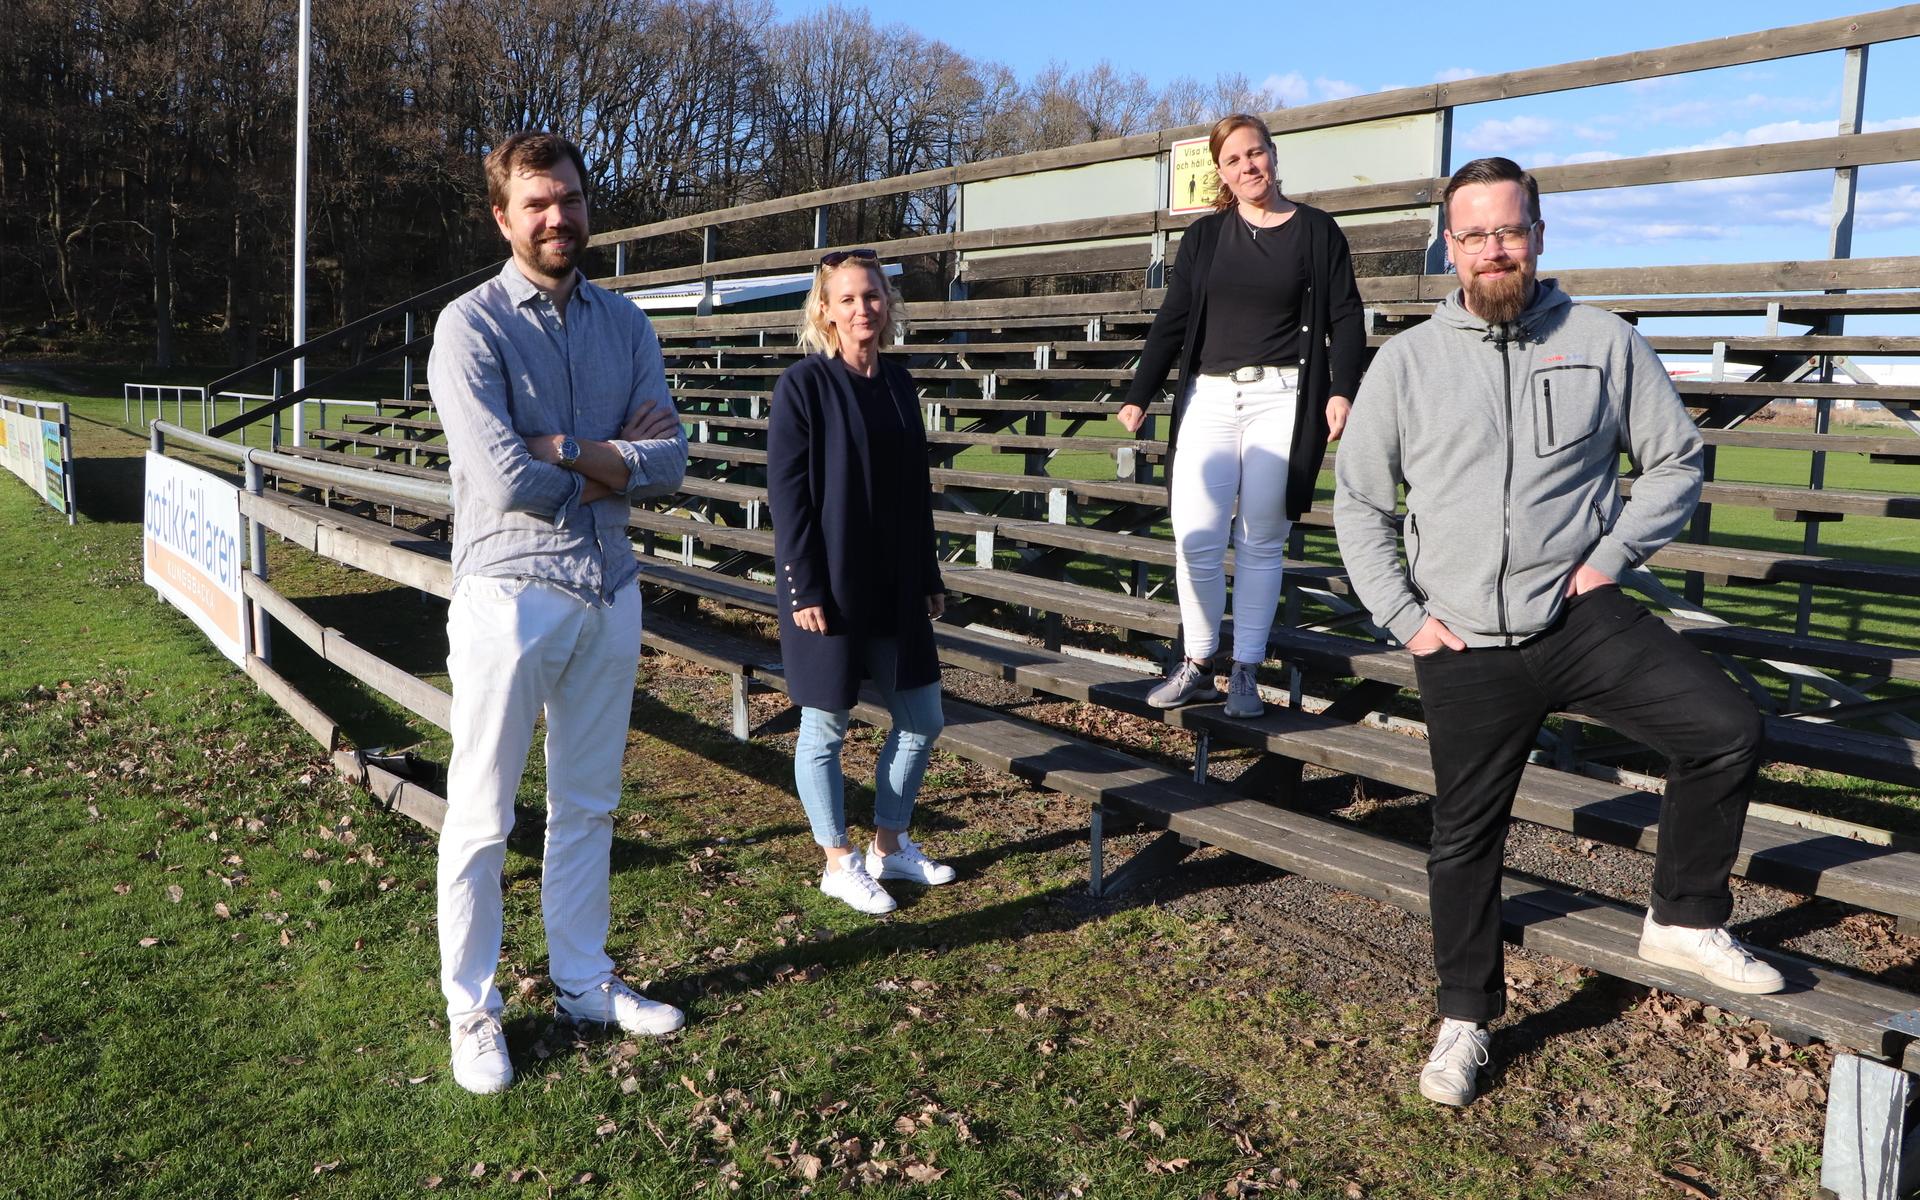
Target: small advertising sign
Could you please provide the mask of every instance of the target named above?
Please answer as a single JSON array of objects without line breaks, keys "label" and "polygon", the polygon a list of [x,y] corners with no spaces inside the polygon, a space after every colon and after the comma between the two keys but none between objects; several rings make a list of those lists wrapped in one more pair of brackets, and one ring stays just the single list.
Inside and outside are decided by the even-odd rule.
[{"label": "small advertising sign", "polygon": [[43,478],[42,494],[51,506],[63,513],[68,511],[66,488],[65,461],[66,457],[60,421],[44,420],[40,422],[42,436]]},{"label": "small advertising sign", "polygon": [[1210,211],[1219,185],[1218,175],[1212,160],[1207,137],[1200,137],[1172,142],[1169,147],[1170,187],[1167,210],[1173,215]]},{"label": "small advertising sign", "polygon": [[238,488],[210,474],[149,451],[146,457],[145,485],[144,578],[165,599],[186,613],[227,657],[243,666],[248,647],[242,588],[243,550]]}]

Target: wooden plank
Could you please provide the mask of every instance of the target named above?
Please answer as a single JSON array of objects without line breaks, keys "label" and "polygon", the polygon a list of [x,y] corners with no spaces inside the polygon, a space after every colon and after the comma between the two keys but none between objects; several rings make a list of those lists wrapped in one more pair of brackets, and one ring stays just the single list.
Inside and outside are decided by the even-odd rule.
[{"label": "wooden plank", "polygon": [[360,682],[444,730],[451,729],[451,695],[354,643],[336,629],[330,627],[325,630],[324,657]]},{"label": "wooden plank", "polygon": [[964,259],[960,265],[960,275],[966,279],[979,282],[1070,274],[1115,272],[1147,269],[1152,248],[1144,242],[1118,246],[1090,247],[1039,253]]},{"label": "wooden plank", "polygon": [[243,591],[250,600],[264,610],[287,631],[303,643],[317,656],[324,657],[325,630],[318,622],[309,616],[294,603],[276,590],[265,580],[249,573],[242,576]]},{"label": "wooden plank", "polygon": [[[1920,291],[1871,293],[1821,293],[1703,297],[1601,298],[1581,302],[1629,316],[1680,316],[1767,315],[1773,305],[1781,306],[1782,319],[1801,324],[1811,314],[1870,312],[1889,314],[1920,314]],[[1376,315],[1391,318],[1425,317],[1432,312],[1434,301],[1384,303],[1375,307]]]},{"label": "wooden plank", "polygon": [[412,479],[446,480],[448,476],[444,465],[438,468],[412,465],[391,460],[319,449],[314,447],[282,445],[277,452],[286,455],[339,465],[350,466],[377,474],[386,474]]},{"label": "wooden plank", "polygon": [[1908,434],[1890,434],[1886,436],[1822,433],[1742,427],[1735,429],[1703,428],[1701,432],[1704,440],[1709,445],[1836,453],[1860,453],[1874,455],[1920,455],[1920,439]]},{"label": "wooden plank", "polygon": [[331,754],[340,743],[339,729],[331,719],[258,656],[248,654],[245,665],[246,674],[303,729]]},{"label": "wooden plank", "polygon": [[[1555,275],[1562,287],[1574,295],[1633,296],[1674,293],[1717,293],[1779,291],[1834,288],[1899,288],[1920,276],[1920,257],[1885,257],[1881,258],[1786,261],[1713,265],[1685,265],[1565,270]],[[1381,276],[1358,279],[1362,299],[1372,303],[1443,300],[1459,283],[1453,274],[1416,276]]]},{"label": "wooden plank", "polygon": [[336,750],[333,756],[334,767],[343,775],[359,783],[390,809],[415,821],[430,830],[437,832],[442,828],[447,810],[446,799],[375,764],[365,762],[350,750]]},{"label": "wooden plank", "polygon": [[1542,193],[1559,193],[1817,170],[1905,161],[1920,158],[1920,130],[1894,130],[1880,133],[1858,134],[1648,156],[1538,168],[1533,173]]},{"label": "wooden plank", "polygon": [[1843,336],[1802,334],[1783,336],[1648,335],[1646,339],[1655,350],[1665,353],[1711,354],[1716,347],[1724,346],[1729,355],[1748,354],[1861,355],[1896,354],[1920,354],[1920,336]]}]

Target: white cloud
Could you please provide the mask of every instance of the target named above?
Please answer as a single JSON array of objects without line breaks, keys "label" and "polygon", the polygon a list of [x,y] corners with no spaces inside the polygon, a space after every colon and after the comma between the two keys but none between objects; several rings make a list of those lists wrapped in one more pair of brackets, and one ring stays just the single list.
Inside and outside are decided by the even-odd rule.
[{"label": "white cloud", "polygon": [[1524,115],[1506,119],[1484,120],[1467,132],[1461,140],[1466,149],[1477,152],[1513,154],[1545,143],[1560,130],[1558,122],[1542,118]]},{"label": "white cloud", "polygon": [[1262,89],[1273,92],[1286,106],[1299,106],[1307,101],[1311,93],[1311,86],[1304,76],[1297,72],[1289,72],[1283,75],[1279,74],[1269,75],[1261,84]]},{"label": "white cloud", "polygon": [[1538,151],[1528,156],[1524,165],[1530,170],[1538,168],[1566,165],[1576,165],[1617,160],[1626,157],[1613,151],[1599,150],[1589,150],[1563,155],[1550,151]]},{"label": "white cloud", "polygon": [[1911,128],[1920,128],[1920,114],[1917,114],[1877,121],[1868,121],[1863,124],[1863,132],[1872,133]]},{"label": "white cloud", "polygon": [[1434,77],[1434,81],[1442,83],[1459,81],[1479,76],[1482,72],[1475,68],[1469,67],[1449,67],[1437,72]]},{"label": "white cloud", "polygon": [[1344,99],[1362,93],[1365,89],[1348,81],[1319,76],[1310,81],[1298,71],[1281,74],[1271,74],[1263,80],[1261,86],[1279,96],[1284,106],[1295,107],[1312,102]]}]

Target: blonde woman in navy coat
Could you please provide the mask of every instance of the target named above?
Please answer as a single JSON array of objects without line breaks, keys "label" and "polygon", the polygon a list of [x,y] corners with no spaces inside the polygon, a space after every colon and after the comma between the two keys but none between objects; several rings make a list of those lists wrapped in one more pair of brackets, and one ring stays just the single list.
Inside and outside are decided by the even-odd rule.
[{"label": "blonde woman in navy coat", "polygon": [[[943,885],[955,878],[953,868],[930,860],[906,834],[932,746],[943,727],[939,669],[931,623],[944,613],[945,597],[936,557],[925,437],[913,382],[905,368],[882,359],[881,347],[895,339],[900,320],[899,300],[871,249],[828,253],[815,271],[799,339],[810,354],[784,372],[775,388],[769,424],[768,495],[776,533],[776,578],[782,651],[790,698],[803,708],[795,762],[796,787],[825,860],[819,889],[864,913],[881,914],[897,907],[881,880]],[[891,710],[892,724],[875,767],[875,838],[864,855],[849,843],[840,755],[851,709],[863,679],[870,679]]]}]

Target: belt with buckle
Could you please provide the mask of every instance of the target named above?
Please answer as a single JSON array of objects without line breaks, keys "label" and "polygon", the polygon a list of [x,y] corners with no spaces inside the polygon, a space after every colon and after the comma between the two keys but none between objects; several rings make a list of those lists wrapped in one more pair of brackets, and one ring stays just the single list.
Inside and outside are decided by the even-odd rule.
[{"label": "belt with buckle", "polygon": [[1284,382],[1288,376],[1296,373],[1294,368],[1255,365],[1236,368],[1228,376],[1233,382],[1242,384],[1257,382],[1271,374],[1275,378]]}]

